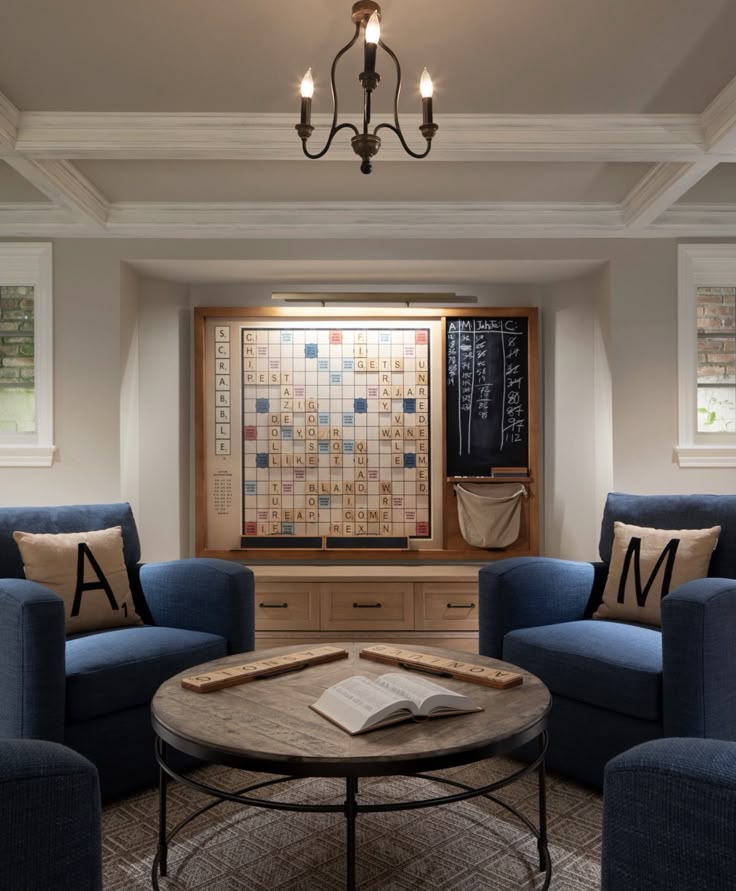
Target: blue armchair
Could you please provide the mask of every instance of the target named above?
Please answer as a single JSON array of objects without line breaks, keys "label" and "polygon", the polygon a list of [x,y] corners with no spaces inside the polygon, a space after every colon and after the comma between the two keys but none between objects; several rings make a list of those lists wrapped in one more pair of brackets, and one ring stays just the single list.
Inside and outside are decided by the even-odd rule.
[{"label": "blue armchair", "polygon": [[[675,496],[639,496],[611,493],[607,499],[602,524],[599,549],[602,562],[594,564],[547,558],[515,558],[498,561],[479,570],[479,652],[523,667],[541,678],[553,694],[547,766],[584,782],[602,787],[605,764],[614,756],[639,743],[665,736],[736,738],[736,496],[695,495]],[[723,527],[710,563],[709,578],[689,582],[671,591],[662,601],[661,628],[590,619],[602,595],[613,546],[613,521],[665,529]]]},{"label": "blue armchair", "polygon": [[610,761],[605,770],[602,860],[602,891],[723,891],[736,887],[736,743],[711,739],[667,738],[639,745]]},{"label": "blue armchair", "polygon": [[4,740],[0,741],[0,887],[17,891],[102,891],[101,816],[99,785],[96,768],[86,759],[58,743],[35,740]]},{"label": "blue armchair", "polygon": [[[127,503],[53,507],[0,508],[0,737],[44,739],[66,744],[89,759],[98,769],[103,800],[114,799],[155,780],[157,775],[149,703],[160,684],[174,674],[206,661],[254,649],[253,573],[232,561],[194,558],[140,565],[140,543],[131,508]],[[145,624],[66,636],[63,600],[44,586],[25,579],[21,555],[12,536],[15,530],[51,533],[87,531],[122,526],[124,556],[136,609]]]}]

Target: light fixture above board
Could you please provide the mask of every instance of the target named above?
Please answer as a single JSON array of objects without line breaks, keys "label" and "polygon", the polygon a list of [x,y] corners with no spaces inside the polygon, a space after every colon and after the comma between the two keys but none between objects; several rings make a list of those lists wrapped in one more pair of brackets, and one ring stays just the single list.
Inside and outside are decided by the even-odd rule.
[{"label": "light fixture above board", "polygon": [[323,307],[330,303],[346,305],[376,304],[374,305],[399,304],[409,306],[413,304],[446,306],[451,305],[471,305],[477,303],[478,298],[474,296],[458,295],[454,293],[385,292],[272,292],[271,300],[286,303],[320,303]]},{"label": "light fixture above board", "polygon": [[[433,84],[426,67],[422,72],[419,83],[422,107],[422,122],[419,129],[427,143],[424,152],[415,152],[408,145],[401,130],[398,114],[398,103],[402,80],[400,64],[397,57],[381,38],[381,12],[379,4],[370,0],[358,0],[352,7],[352,20],[355,25],[355,32],[352,38],[337,54],[332,62],[330,80],[333,103],[333,119],[326,143],[319,152],[311,153],[307,148],[307,142],[314,129],[311,123],[311,107],[315,84],[309,67],[301,83],[301,111],[300,122],[295,126],[301,140],[304,154],[311,159],[321,158],[329,149],[336,134],[343,129],[353,130],[354,135],[351,140],[352,148],[362,160],[360,171],[366,175],[372,172],[372,159],[379,151],[382,142],[377,133],[382,129],[392,130],[405,150],[413,158],[421,159],[427,156],[431,147],[431,141],[438,129],[438,125],[433,121]],[[362,130],[349,122],[338,124],[338,101],[335,79],[337,62],[358,40],[362,29],[364,34],[363,70],[358,76],[363,92]],[[370,132],[372,95],[382,78],[375,69],[378,46],[393,60],[396,71],[396,82],[393,101],[393,123],[384,122],[379,124]]]}]

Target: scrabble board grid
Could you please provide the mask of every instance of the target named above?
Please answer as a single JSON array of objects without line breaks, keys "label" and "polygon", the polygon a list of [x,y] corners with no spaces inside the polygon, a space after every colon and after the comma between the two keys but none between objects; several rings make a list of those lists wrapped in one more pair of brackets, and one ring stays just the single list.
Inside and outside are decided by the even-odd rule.
[{"label": "scrabble board grid", "polygon": [[367,327],[343,324],[333,327],[311,327],[302,324],[240,327],[242,407],[243,538],[304,536],[359,537],[406,536],[413,539],[428,539],[432,533],[430,441],[430,330],[426,327]]}]

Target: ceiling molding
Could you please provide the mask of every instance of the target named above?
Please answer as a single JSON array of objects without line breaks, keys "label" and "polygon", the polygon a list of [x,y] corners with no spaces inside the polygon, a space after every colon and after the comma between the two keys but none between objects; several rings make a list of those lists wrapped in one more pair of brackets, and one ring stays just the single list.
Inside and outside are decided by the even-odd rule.
[{"label": "ceiling molding", "polygon": [[21,114],[19,110],[13,105],[7,97],[0,93],[0,157],[2,157],[4,152],[8,150],[13,151],[17,137],[17,130],[19,125]]},{"label": "ceiling molding", "polygon": [[[294,126],[295,117],[283,114],[168,114],[27,112],[21,114],[15,149],[32,158],[301,160],[303,156]],[[629,115],[438,115],[441,136],[432,145],[432,161],[631,161],[646,162],[699,160],[705,153],[699,115]],[[386,136],[382,141],[381,157],[386,160],[409,160],[397,140]],[[318,114],[312,116],[315,131],[312,141],[319,146],[329,130],[332,115]],[[356,160],[348,140],[337,139],[330,151],[335,160]],[[420,116],[405,115],[402,119],[409,140],[421,122]],[[736,156],[725,153],[723,160],[736,160]],[[417,148],[422,138],[417,134]]]},{"label": "ceiling molding", "polygon": [[[123,203],[110,205],[107,222],[102,231],[80,226],[71,232],[68,219],[62,223],[65,235],[104,235],[112,237],[211,238],[245,237],[257,239],[280,238],[407,238],[566,237],[589,237],[625,234],[621,210],[616,204],[524,204],[357,202],[280,203]],[[0,206],[0,234],[7,234],[2,215]],[[49,222],[51,230],[58,225],[58,215]]]},{"label": "ceiling molding", "polygon": [[722,204],[716,205],[689,203],[672,207],[663,213],[658,219],[655,228],[658,232],[669,237],[685,236],[700,237],[711,237],[715,236],[732,237],[736,236],[736,204]]},{"label": "ceiling molding", "polygon": [[105,224],[73,215],[68,209],[40,204],[0,203],[0,237],[51,237],[248,238],[254,239],[305,238],[363,239],[368,238],[440,239],[507,238],[614,238],[736,235],[736,205],[685,204],[664,211],[653,224],[627,224],[625,205],[598,203],[476,203],[358,202],[240,203],[110,203]]},{"label": "ceiling molding", "polygon": [[[302,160],[292,114],[180,114],[21,112],[0,93],[0,157],[52,201],[54,205],[0,204],[0,236],[46,236],[198,238],[440,238],[653,237],[731,235],[736,229],[731,205],[674,205],[692,186],[720,162],[736,162],[736,78],[701,114],[672,115],[440,115],[441,138],[434,143],[431,160],[449,162],[635,162],[655,164],[630,191],[622,203],[328,202],[288,202],[112,203],[74,166],[74,159]],[[380,157],[385,160],[409,160],[399,144],[390,134],[384,139]],[[356,160],[347,140],[331,149],[332,160]],[[332,115],[314,115],[315,139],[328,130]],[[404,116],[406,133],[419,124],[419,116]]]},{"label": "ceiling molding", "polygon": [[721,91],[702,113],[700,117],[703,132],[704,144],[707,151],[733,151],[736,147],[736,77]]},{"label": "ceiling molding", "polygon": [[635,185],[623,201],[623,215],[625,224],[630,227],[641,227],[651,224],[689,190],[697,182],[715,167],[717,162],[709,159],[693,163],[682,163],[668,162],[658,164]]},{"label": "ceiling molding", "polygon": [[66,209],[53,207],[42,204],[20,203],[0,203],[0,237],[65,237],[71,235],[88,234]]},{"label": "ceiling molding", "polygon": [[109,203],[94,186],[68,161],[50,159],[44,160],[35,160],[16,155],[5,159],[7,163],[23,176],[35,187],[54,202],[68,209],[79,218],[81,222],[90,222],[100,227],[106,225]]}]

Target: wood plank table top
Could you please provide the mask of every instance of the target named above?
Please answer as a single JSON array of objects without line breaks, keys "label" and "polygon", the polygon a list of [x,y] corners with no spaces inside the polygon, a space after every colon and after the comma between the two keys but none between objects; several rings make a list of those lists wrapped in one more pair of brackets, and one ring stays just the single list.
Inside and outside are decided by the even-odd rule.
[{"label": "wood plank table top", "polygon": [[294,776],[372,776],[422,772],[468,763],[512,750],[543,733],[551,703],[549,691],[537,677],[513,665],[478,655],[412,644],[413,650],[519,673],[524,677],[521,685],[501,690],[449,678],[420,675],[468,696],[484,711],[420,722],[406,721],[353,737],[308,707],[330,686],[354,674],[374,678],[391,671],[403,669],[359,658],[359,653],[368,643],[335,643],[348,651],[348,658],[207,693],[199,693],[182,687],[181,678],[304,649],[304,644],[232,656],[189,669],[163,683],[152,700],[152,719],[155,731],[164,742],[180,750],[212,762],[250,770]]}]

